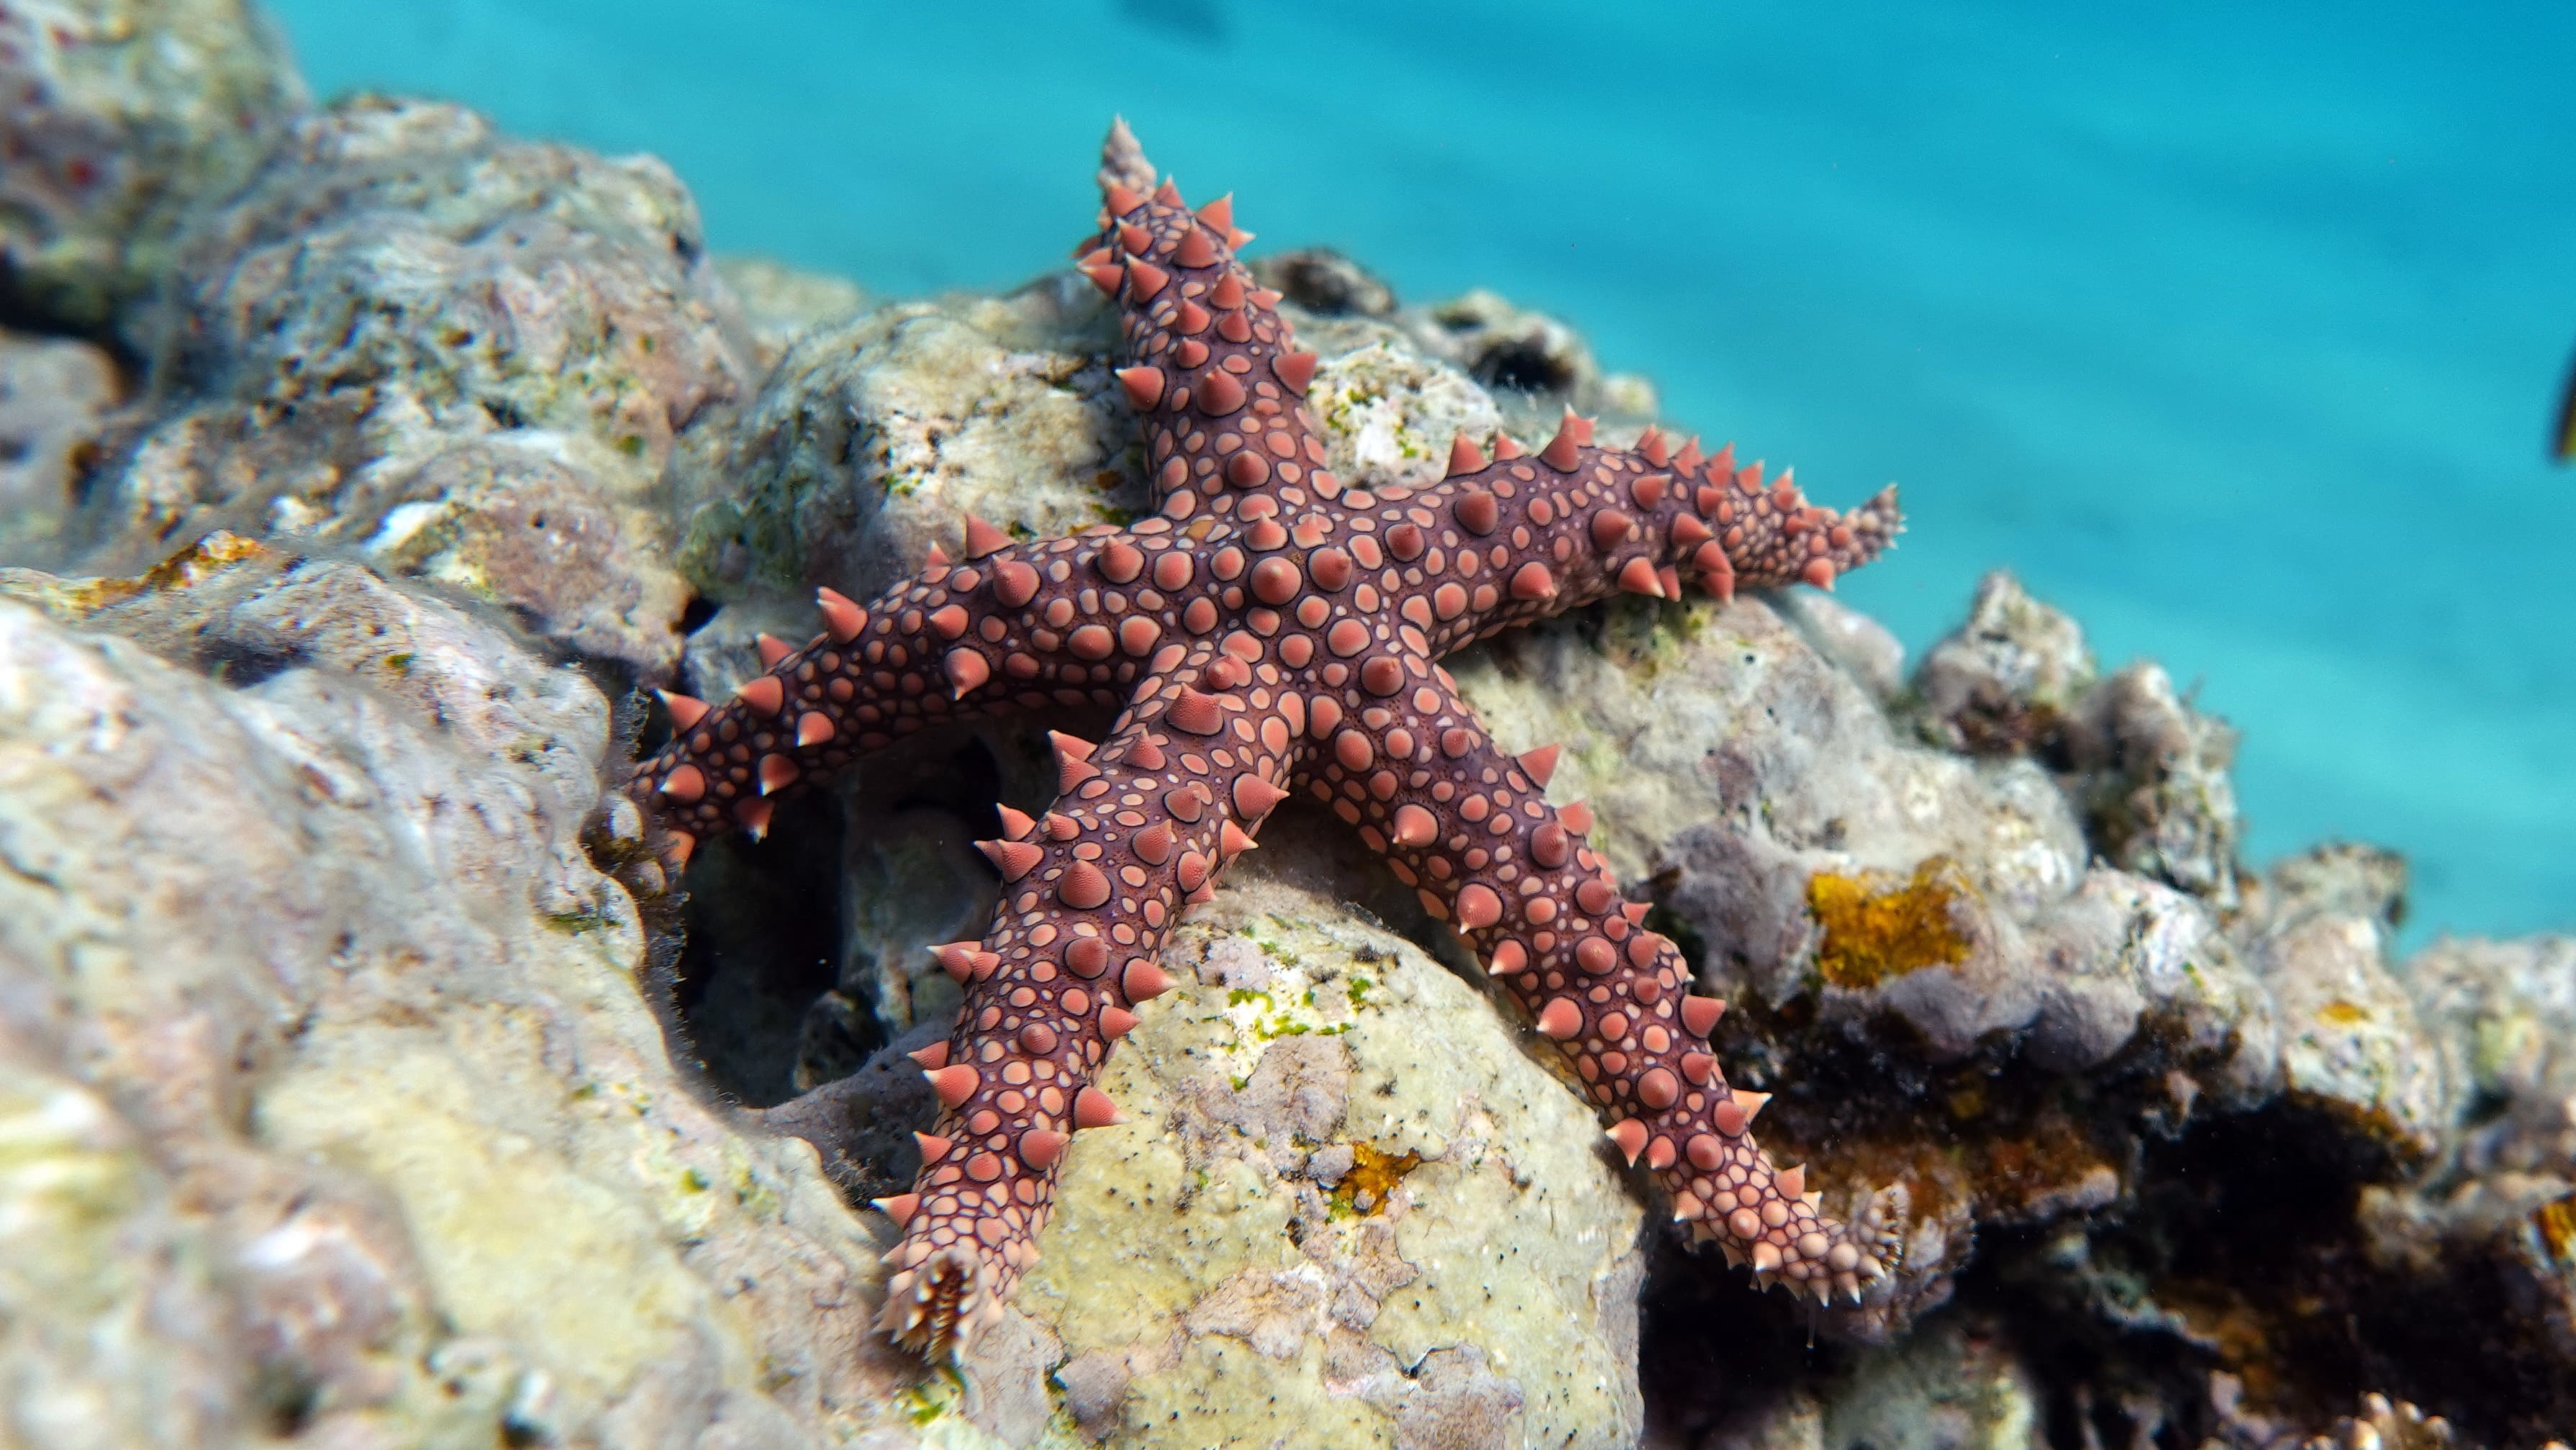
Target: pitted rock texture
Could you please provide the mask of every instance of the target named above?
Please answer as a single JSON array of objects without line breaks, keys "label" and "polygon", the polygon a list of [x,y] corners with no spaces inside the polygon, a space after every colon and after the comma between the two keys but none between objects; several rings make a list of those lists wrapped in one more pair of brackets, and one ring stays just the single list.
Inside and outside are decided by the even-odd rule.
[{"label": "pitted rock texture", "polygon": [[1103,1086],[1128,1109],[1129,1125],[1100,1131],[1070,1168],[1044,1257],[1015,1303],[1063,1344],[1068,1402],[1084,1427],[1124,1445],[1293,1444],[1625,1445],[1635,1442],[1640,1412],[1633,1376],[1640,1209],[1586,1109],[1533,1058],[1474,988],[1407,941],[1344,913],[1288,872],[1248,871],[1189,920],[1163,958],[1185,981],[1114,1061]]},{"label": "pitted rock texture", "polygon": [[0,95],[9,98],[0,131],[0,271],[15,307],[57,326],[98,334],[117,332],[139,349],[148,333],[129,312],[157,286],[169,268],[173,243],[195,209],[221,199],[251,176],[286,124],[306,106],[306,94],[277,32],[249,0],[14,0],[0,11]]},{"label": "pitted rock texture", "polygon": [[863,597],[913,569],[935,538],[952,539],[965,514],[976,513],[1017,534],[1044,535],[1133,516],[1146,502],[1127,452],[1127,421],[1113,405],[1117,390],[1102,357],[1112,338],[1110,311],[1064,284],[1051,282],[1002,298],[895,304],[810,332],[793,344],[747,408],[728,452],[712,465],[708,496],[689,521],[683,563],[701,593],[728,600],[765,588],[803,593],[809,579]]},{"label": "pitted rock texture", "polygon": [[2476,1347],[2463,1371],[2380,1381],[2452,1418],[2490,1426],[2499,1407],[2520,1412],[2506,1424],[2523,1438],[2576,1435],[2576,1259],[2576,1052],[2576,936],[2539,936],[2512,941],[2438,940],[2406,964],[2411,985],[2453,1091],[2442,1159],[2411,1180],[2365,1188],[2358,1211],[2369,1257],[2393,1282],[2392,1311],[2407,1314],[2419,1354],[2457,1343]]},{"label": "pitted rock texture", "polygon": [[2347,882],[2366,887],[2380,862],[2330,850],[2290,859],[2274,869],[2256,909],[2235,925],[2255,971],[2266,980],[2277,1005],[2282,1037],[2283,1087],[2291,1100],[2350,1117],[2354,1143],[2374,1143],[2408,1166],[2433,1158],[2457,1109],[2440,1052],[2426,1050],[2429,1035],[2407,981],[2391,965],[2396,895],[2367,900]]},{"label": "pitted rock texture", "polygon": [[90,509],[88,568],[129,571],[213,527],[352,551],[506,608],[561,645],[661,678],[676,661],[686,590],[665,563],[672,463],[749,388],[752,342],[705,254],[693,203],[665,167],[645,157],[610,162],[570,148],[504,140],[476,115],[451,106],[359,99],[298,121],[242,195],[197,217],[181,242],[151,382],[173,407],[133,443]]},{"label": "pitted rock texture", "polygon": [[1525,430],[1562,407],[1607,415],[1612,422],[1651,420],[1658,408],[1652,384],[1636,375],[1605,373],[1582,336],[1561,320],[1524,309],[1488,290],[1478,289],[1401,316],[1406,331],[1426,352],[1457,365],[1486,387],[1520,400],[1530,411],[1512,420]]},{"label": "pitted rock texture", "polygon": [[593,809],[608,710],[581,673],[541,663],[505,633],[348,563],[302,563],[239,540],[204,547],[140,583],[0,575],[0,964],[0,1110],[12,1148],[0,1170],[0,1296],[13,1442],[41,1446],[270,1443],[488,1445],[499,1439],[618,1444],[802,1445],[883,1428],[911,1443],[889,1398],[908,1369],[864,1333],[876,1251],[800,1142],[740,1133],[675,1074],[639,980],[645,941],[631,901],[588,862],[577,835]]},{"label": "pitted rock texture", "polygon": [[1930,650],[1916,678],[1909,718],[1924,739],[1982,758],[2033,758],[2057,773],[2082,812],[2094,852],[2111,865],[2165,882],[2225,910],[2236,904],[2241,826],[2229,770],[2236,742],[2234,730],[2180,698],[2163,668],[2141,661],[2101,678],[2077,622],[2026,593],[2012,576],[1999,570],[1981,580],[1966,623]]},{"label": "pitted rock texture", "polygon": [[718,255],[714,267],[737,300],[754,342],[754,375],[765,376],[798,338],[825,325],[856,316],[869,309],[866,291],[845,278],[808,272],[763,257]]}]

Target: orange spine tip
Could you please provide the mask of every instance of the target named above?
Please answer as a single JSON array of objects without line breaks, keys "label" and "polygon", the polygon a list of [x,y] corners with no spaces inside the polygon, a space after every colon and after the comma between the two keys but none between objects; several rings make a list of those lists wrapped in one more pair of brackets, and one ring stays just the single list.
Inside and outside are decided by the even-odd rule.
[{"label": "orange spine tip", "polygon": [[980,1076],[975,1068],[968,1064],[954,1064],[925,1074],[934,1092],[944,1107],[954,1109],[972,1096],[980,1084]]},{"label": "orange spine tip", "polygon": [[1141,957],[1130,960],[1121,978],[1121,986],[1130,1003],[1142,1003],[1162,994],[1175,985],[1173,979],[1153,962]]},{"label": "orange spine tip", "polygon": [[703,700],[669,691],[656,691],[657,695],[663,702],[676,730],[685,732],[692,729],[709,713],[710,707]]},{"label": "orange spine tip", "polygon": [[1619,1148],[1628,1164],[1633,1166],[1646,1144],[1648,1134],[1644,1124],[1636,1119],[1631,1118],[1622,1120],[1607,1130],[1606,1135]]},{"label": "orange spine tip", "polygon": [[996,867],[1006,881],[1015,882],[1035,868],[1043,854],[1039,847],[1031,843],[1002,840],[976,842],[978,847]]},{"label": "orange spine tip", "polygon": [[1117,1125],[1126,1121],[1122,1112],[1108,1095],[1093,1087],[1085,1087],[1077,1094],[1072,1118],[1077,1129],[1087,1130]]},{"label": "orange spine tip", "polygon": [[1161,401],[1165,386],[1165,379],[1161,369],[1150,366],[1139,366],[1120,370],[1116,375],[1130,406],[1140,411],[1151,409]]},{"label": "orange spine tip", "polygon": [[975,515],[969,514],[965,521],[964,556],[970,560],[979,559],[1009,546],[1011,541],[1006,531]]},{"label": "orange spine tip", "polygon": [[951,699],[961,700],[987,682],[991,676],[990,662],[977,650],[962,646],[949,651],[943,659],[943,671],[951,686]]},{"label": "orange spine tip", "polygon": [[1153,264],[1140,260],[1133,260],[1127,265],[1128,296],[1131,301],[1145,301],[1158,294],[1169,281],[1169,273]]},{"label": "orange spine tip", "polygon": [[1318,364],[1318,354],[1300,351],[1280,354],[1272,360],[1272,371],[1291,395],[1302,396],[1308,391]]},{"label": "orange spine tip", "polygon": [[831,589],[826,588],[817,590],[818,607],[823,615],[827,631],[835,641],[846,644],[856,639],[865,626],[867,617],[865,611],[846,597]]},{"label": "orange spine tip", "polygon": [[1720,999],[1692,994],[1683,996],[1680,1009],[1683,1023],[1687,1031],[1695,1037],[1706,1038],[1713,1031],[1726,1009],[1726,1003]]},{"label": "orange spine tip", "polygon": [[1054,1130],[1034,1129],[1023,1134],[1018,1145],[1021,1159],[1033,1170],[1044,1172],[1058,1161],[1070,1140],[1068,1135]]},{"label": "orange spine tip", "polygon": [[1234,804],[1245,819],[1262,817],[1289,795],[1288,791],[1257,775],[1248,772],[1237,777],[1232,788]]},{"label": "orange spine tip", "polygon": [[1562,749],[1561,743],[1552,743],[1523,753],[1516,758],[1521,769],[1538,788],[1544,789],[1550,781],[1560,758]]}]

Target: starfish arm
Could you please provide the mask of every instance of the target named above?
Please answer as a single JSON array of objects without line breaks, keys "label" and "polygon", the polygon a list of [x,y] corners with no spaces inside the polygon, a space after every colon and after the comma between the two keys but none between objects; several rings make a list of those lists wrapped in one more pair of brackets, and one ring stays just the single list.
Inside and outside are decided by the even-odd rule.
[{"label": "starfish arm", "polygon": [[1029,709],[1128,700],[1140,679],[1186,654],[1185,638],[1212,630],[1227,582],[1210,576],[1192,539],[1153,518],[1128,531],[1102,527],[1065,540],[990,548],[960,564],[937,564],[861,606],[825,591],[823,632],[801,649],[775,645],[769,669],[719,705],[673,697],[674,732],[664,748],[635,768],[626,788],[661,829],[656,841],[665,861],[681,865],[699,837],[731,827],[765,830],[774,794],[831,772],[926,726]]},{"label": "starfish arm", "polygon": [[1154,960],[1166,933],[1281,798],[1303,716],[1300,697],[1276,695],[1253,664],[1205,645],[1145,683],[1129,716],[1096,750],[1059,737],[1064,785],[1052,808],[1015,838],[983,844],[1010,887],[983,942],[938,949],[966,990],[957,1028],[924,1062],[943,1107],[913,1192],[887,1204],[905,1230],[886,1260],[893,1273],[880,1326],[908,1347],[935,1354],[991,1320],[1037,1256],[1035,1241],[1050,1212],[1062,1159],[1073,1132],[1115,1120],[1115,1107],[1092,1086],[1114,1040],[1135,1024],[1134,1009],[1170,985]]},{"label": "starfish arm", "polygon": [[1403,616],[1423,632],[1435,653],[1623,591],[1676,598],[1686,577],[1723,599],[1739,588],[1767,588],[1802,582],[1824,587],[1883,552],[1902,527],[1892,486],[1848,514],[1809,505],[1786,472],[1765,487],[1759,463],[1738,469],[1729,448],[1704,460],[1694,444],[1675,454],[1658,433],[1625,450],[1594,447],[1589,422],[1569,414],[1557,438],[1538,454],[1508,453],[1491,461],[1464,438],[1453,449],[1451,475],[1436,485],[1346,495],[1343,505],[1378,516],[1377,540],[1396,563],[1387,591],[1410,585]]},{"label": "starfish arm", "polygon": [[1149,195],[1129,189],[1104,171],[1104,225],[1079,258],[1085,275],[1116,300],[1122,315],[1121,385],[1140,418],[1153,494],[1166,515],[1183,519],[1226,497],[1300,488],[1327,500],[1341,492],[1340,482],[1324,469],[1325,451],[1314,420],[1302,404],[1318,359],[1296,347],[1292,329],[1276,310],[1280,294],[1261,288],[1233,255],[1244,234],[1232,229],[1230,201],[1222,200],[1192,213],[1169,184]]},{"label": "starfish arm", "polygon": [[[1610,1136],[1633,1164],[1642,1155],[1675,1205],[1676,1216],[1719,1240],[1761,1278],[1826,1298],[1834,1289],[1852,1293],[1885,1272],[1883,1243],[1824,1217],[1800,1170],[1777,1168],[1747,1132],[1765,1097],[1729,1089],[1707,1039],[1723,1004],[1689,994],[1691,971],[1672,941],[1643,928],[1584,834],[1589,812],[1570,818],[1549,805],[1531,767],[1498,749],[1444,677],[1348,717],[1295,781],[1352,825],[1435,917],[1447,921],[1564,1055],[1584,1090],[1611,1119]],[[1554,757],[1531,762],[1543,777]]]}]

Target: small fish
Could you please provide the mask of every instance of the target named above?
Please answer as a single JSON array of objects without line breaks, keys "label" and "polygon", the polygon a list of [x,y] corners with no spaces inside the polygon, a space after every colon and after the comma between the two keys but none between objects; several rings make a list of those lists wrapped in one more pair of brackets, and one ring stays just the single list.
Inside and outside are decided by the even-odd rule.
[{"label": "small fish", "polygon": [[2576,460],[2576,365],[2571,365],[2569,377],[2562,391],[2555,427],[2551,436],[2550,455],[2554,461],[2564,463]]}]

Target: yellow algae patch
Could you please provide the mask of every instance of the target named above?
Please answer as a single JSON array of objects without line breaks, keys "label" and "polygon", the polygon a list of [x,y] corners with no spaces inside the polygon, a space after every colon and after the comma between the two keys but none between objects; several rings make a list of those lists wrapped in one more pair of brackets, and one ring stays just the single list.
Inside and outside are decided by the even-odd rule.
[{"label": "yellow algae patch", "polygon": [[2576,1264],[2576,1194],[2569,1194],[2544,1204],[2530,1215],[2530,1220],[2548,1257],[2558,1262]]},{"label": "yellow algae patch", "polygon": [[1808,883],[1809,912],[1825,933],[1816,955],[1817,970],[1833,986],[1866,988],[1925,967],[1957,963],[1967,957],[1971,944],[1953,921],[1953,907],[1973,893],[1953,860],[1936,855],[1921,862],[1907,882],[1899,887],[1828,872],[1817,872]]},{"label": "yellow algae patch", "polygon": [[51,579],[38,575],[41,587],[20,581],[5,591],[58,620],[73,624],[95,611],[148,594],[194,586],[239,563],[271,553],[265,544],[225,530],[216,530],[133,578],[97,577]]},{"label": "yellow algae patch", "polygon": [[1335,1185],[1331,1195],[1335,1208],[1363,1215],[1375,1213],[1384,1208],[1391,1189],[1424,1161],[1419,1155],[1411,1152],[1389,1154],[1366,1142],[1353,1143],[1353,1165]]}]

